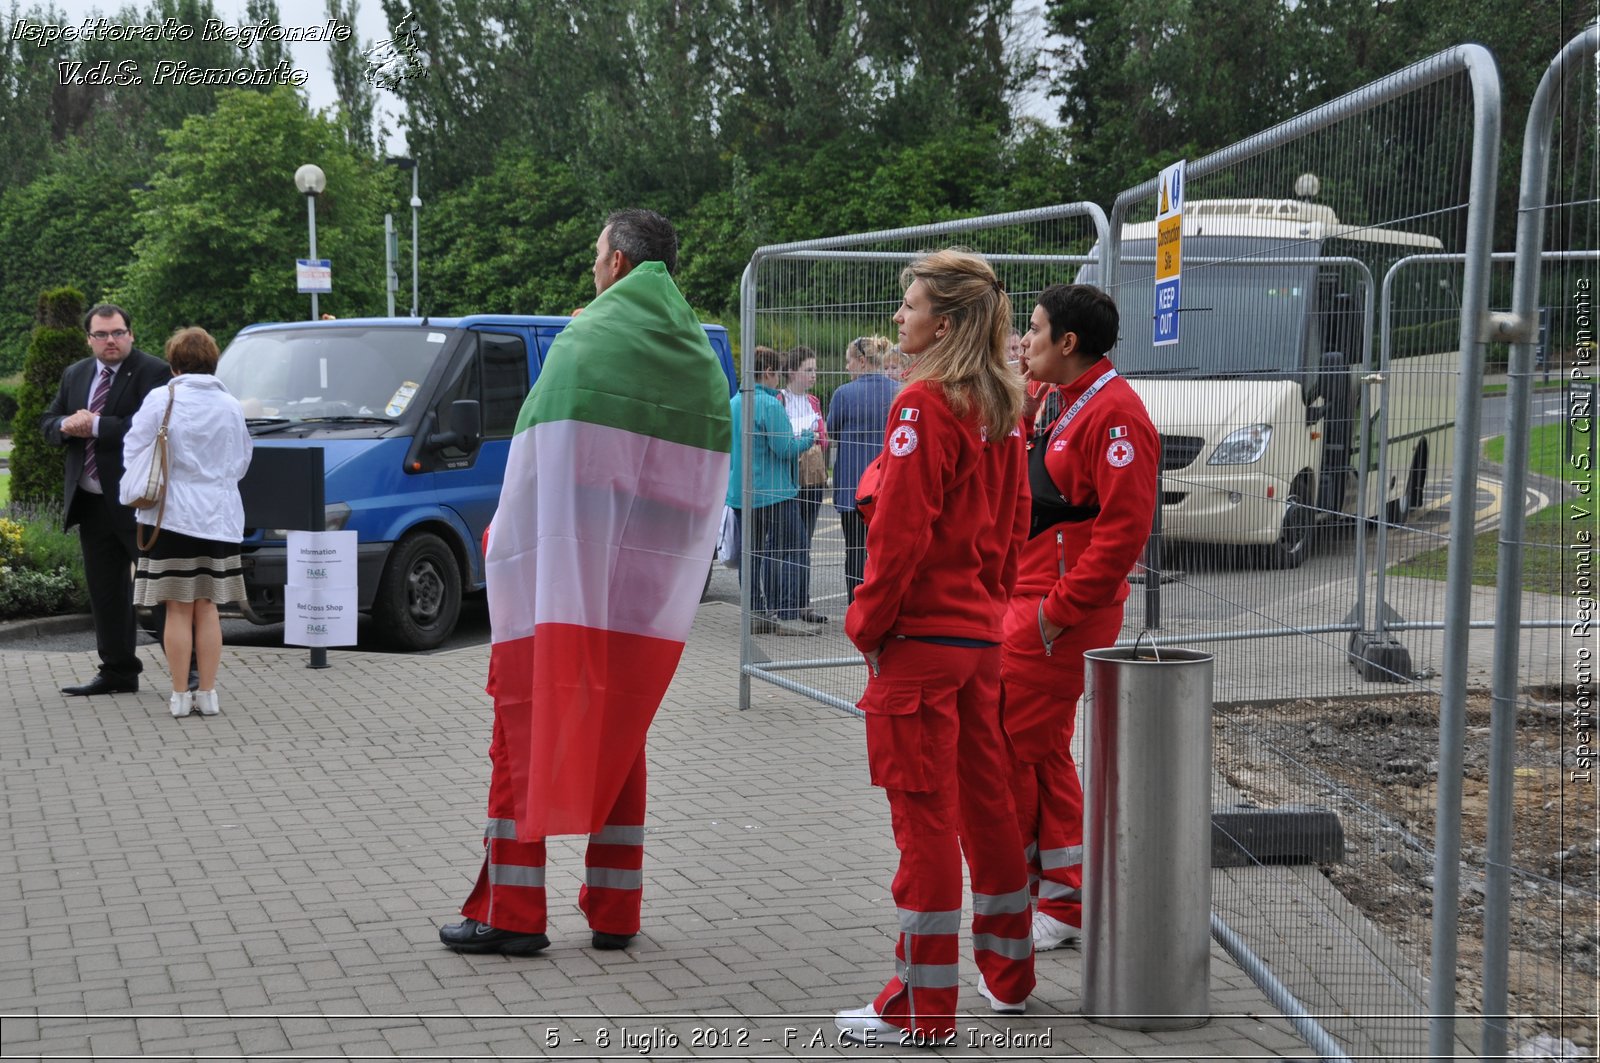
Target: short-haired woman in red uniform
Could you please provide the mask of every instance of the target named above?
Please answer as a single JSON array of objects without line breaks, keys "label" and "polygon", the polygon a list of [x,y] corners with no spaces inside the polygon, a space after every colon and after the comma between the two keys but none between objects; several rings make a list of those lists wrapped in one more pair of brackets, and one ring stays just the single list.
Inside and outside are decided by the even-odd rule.
[{"label": "short-haired woman in red uniform", "polygon": [[867,540],[867,569],[846,617],[846,633],[869,662],[870,674],[863,700],[870,776],[887,794],[900,863],[891,887],[898,914],[895,974],[870,1004],[838,1013],[836,1025],[846,1039],[868,1043],[944,1044],[955,1035],[964,856],[970,870],[974,909],[972,932],[981,993],[997,1013],[1021,1013],[1034,984],[1027,871],[1008,785],[1010,760],[998,713],[1001,630],[1029,517],[1024,442],[1019,429],[1023,382],[1007,361],[1011,303],[989,265],[977,254],[947,249],[919,258],[902,273],[906,296],[896,316],[901,349],[915,359],[891,410]]}]

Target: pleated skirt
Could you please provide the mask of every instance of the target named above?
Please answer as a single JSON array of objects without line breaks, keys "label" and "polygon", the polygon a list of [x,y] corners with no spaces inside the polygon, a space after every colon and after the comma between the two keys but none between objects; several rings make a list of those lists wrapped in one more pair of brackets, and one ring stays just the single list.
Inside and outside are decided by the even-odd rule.
[{"label": "pleated skirt", "polygon": [[194,537],[163,528],[150,550],[142,552],[137,564],[134,599],[136,605],[154,606],[167,601],[191,602],[201,600],[223,603],[244,600],[245,592],[238,544]]}]

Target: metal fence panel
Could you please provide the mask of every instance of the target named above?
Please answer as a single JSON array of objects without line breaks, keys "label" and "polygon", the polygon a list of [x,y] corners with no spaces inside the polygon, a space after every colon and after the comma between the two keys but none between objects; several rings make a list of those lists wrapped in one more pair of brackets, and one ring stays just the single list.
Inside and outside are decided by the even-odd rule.
[{"label": "metal fence panel", "polygon": [[[1213,904],[1238,949],[1261,960],[1270,980],[1351,1054],[1383,1057],[1457,1050],[1453,977],[1427,982],[1432,957],[1455,970],[1454,906],[1467,664],[1474,603],[1470,572],[1487,275],[1499,113],[1498,78],[1484,49],[1464,45],[1186,166],[1180,343],[1157,347],[1152,332],[1157,181],[1122,192],[1111,212],[1110,284],[1123,313],[1116,363],[1144,398],[1165,440],[1159,562],[1146,585],[1146,619],[1163,641],[1215,647],[1218,720],[1215,804],[1222,830],[1246,831],[1273,815],[1271,836],[1227,839],[1245,866],[1220,871]],[[1444,544],[1447,578],[1376,581],[1394,557]],[[1449,253],[1456,260],[1418,262],[1391,274],[1401,259]],[[1406,623],[1440,629],[1424,638],[1397,635]]]},{"label": "metal fence panel", "polygon": [[[1489,1059],[1538,1037],[1574,1041],[1593,1055],[1597,1015],[1596,948],[1600,876],[1593,760],[1595,666],[1593,649],[1595,504],[1595,392],[1597,376],[1594,305],[1600,235],[1595,56],[1600,50],[1600,26],[1590,26],[1555,56],[1531,104],[1524,135],[1512,313],[1499,320],[1500,335],[1510,340],[1508,415],[1504,439],[1505,490],[1518,493],[1531,477],[1550,503],[1526,518],[1520,506],[1505,511],[1493,573],[1498,587],[1486,812],[1488,831],[1483,855],[1482,954],[1484,977],[1482,1055]],[[1554,658],[1561,666],[1555,677],[1530,663]],[[1523,631],[1526,620],[1558,622]]]},{"label": "metal fence panel", "polygon": [[[834,412],[833,395],[864,367],[849,358],[856,340],[880,337],[892,344],[898,331],[892,321],[903,294],[899,273],[918,253],[959,244],[984,254],[1011,295],[1015,327],[1025,330],[1035,294],[1049,284],[1070,280],[1105,242],[1105,214],[1094,204],[1067,205],[895,230],[836,237],[758,248],[745,272],[741,297],[741,454],[785,449],[754,424],[755,350],[759,346],[815,363],[815,379],[785,376],[779,392],[794,415],[785,432],[804,424],[808,402],[796,392],[814,393],[825,416]],[[739,520],[741,535],[741,708],[750,706],[752,678],[801,693],[850,714],[865,684],[865,665],[842,632],[847,601],[846,554],[852,514],[840,516],[833,491],[851,486],[841,478],[840,450],[877,453],[885,429],[881,423],[868,433],[856,432],[828,446],[834,473],[825,487],[802,490],[790,513],[784,502],[752,509],[750,502],[767,500],[754,492],[754,462],[742,462]],[[888,354],[881,371],[893,379],[901,368],[897,348]],[[761,600],[768,583],[778,590],[776,600]]]}]

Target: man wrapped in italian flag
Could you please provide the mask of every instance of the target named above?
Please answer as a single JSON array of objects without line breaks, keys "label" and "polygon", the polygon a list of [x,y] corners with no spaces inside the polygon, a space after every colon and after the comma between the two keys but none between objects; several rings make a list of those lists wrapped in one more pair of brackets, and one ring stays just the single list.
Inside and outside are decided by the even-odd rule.
[{"label": "man wrapped in italian flag", "polygon": [[459,923],[440,929],[441,942],[457,952],[532,955],[548,947],[544,840],[551,835],[588,834],[584,884],[578,896],[598,949],[623,949],[639,930],[646,793],[645,736],[682,653],[711,559],[727,482],[731,436],[727,381],[703,329],[669,275],[676,262],[677,236],[668,220],[648,210],[613,213],[597,240],[596,299],[558,335],[518,419],[499,505],[488,535],[486,569],[492,636],[489,684],[495,708],[484,863]]}]

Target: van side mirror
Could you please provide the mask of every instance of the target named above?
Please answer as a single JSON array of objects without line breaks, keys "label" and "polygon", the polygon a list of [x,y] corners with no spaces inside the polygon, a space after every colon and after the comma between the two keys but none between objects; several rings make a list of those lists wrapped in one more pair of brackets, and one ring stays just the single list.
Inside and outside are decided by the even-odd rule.
[{"label": "van side mirror", "polygon": [[466,399],[453,401],[448,412],[448,430],[429,435],[429,445],[441,447],[448,446],[470,452],[478,447],[482,437],[480,404],[477,400]]}]

